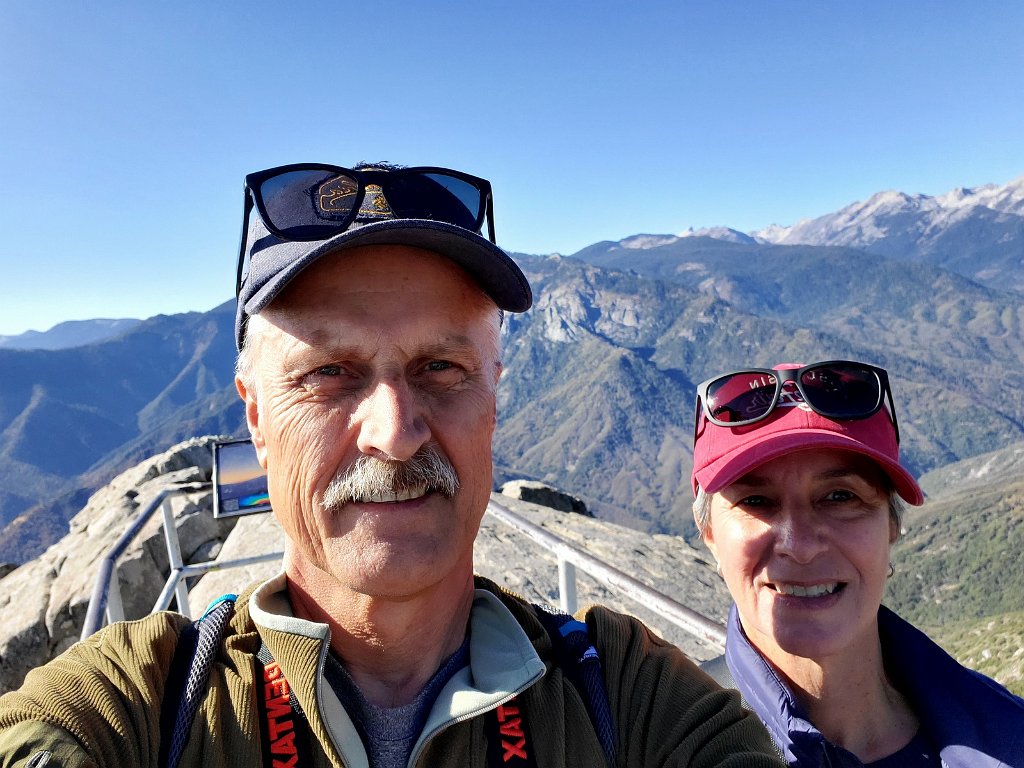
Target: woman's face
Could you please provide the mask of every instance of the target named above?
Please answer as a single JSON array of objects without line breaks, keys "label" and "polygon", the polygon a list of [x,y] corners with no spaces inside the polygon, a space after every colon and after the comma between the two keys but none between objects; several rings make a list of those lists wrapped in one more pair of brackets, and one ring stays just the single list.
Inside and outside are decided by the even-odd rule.
[{"label": "woman's face", "polygon": [[765,656],[777,662],[787,655],[821,660],[839,654],[858,653],[868,643],[877,643],[877,611],[882,598],[890,560],[890,548],[899,533],[889,514],[883,473],[872,460],[857,454],[834,449],[801,451],[767,462],[712,496],[709,521],[702,538],[719,562],[722,574],[735,601],[746,636]]}]

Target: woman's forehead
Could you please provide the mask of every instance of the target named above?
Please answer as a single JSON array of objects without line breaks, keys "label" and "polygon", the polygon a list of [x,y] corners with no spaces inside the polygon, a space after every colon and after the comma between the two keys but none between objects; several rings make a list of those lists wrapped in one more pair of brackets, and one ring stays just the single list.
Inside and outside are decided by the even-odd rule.
[{"label": "woman's forehead", "polygon": [[795,479],[828,481],[848,477],[857,477],[880,487],[885,487],[885,473],[874,460],[862,454],[839,449],[827,448],[789,453],[763,463],[734,481],[733,486],[765,485],[780,482],[791,482]]}]

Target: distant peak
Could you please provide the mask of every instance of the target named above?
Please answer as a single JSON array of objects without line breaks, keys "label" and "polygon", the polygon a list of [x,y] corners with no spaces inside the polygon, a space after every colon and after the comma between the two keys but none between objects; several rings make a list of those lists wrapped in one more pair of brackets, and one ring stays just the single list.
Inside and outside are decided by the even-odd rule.
[{"label": "distant peak", "polygon": [[748,244],[752,244],[757,241],[751,236],[737,230],[723,226],[717,226],[713,227],[708,227],[695,230],[692,227],[678,235],[679,238],[694,237],[706,237],[718,240],[736,243]]},{"label": "distant peak", "polygon": [[649,249],[671,244],[678,241],[679,237],[672,235],[662,235],[640,234],[623,239],[618,243],[621,247],[629,249]]}]

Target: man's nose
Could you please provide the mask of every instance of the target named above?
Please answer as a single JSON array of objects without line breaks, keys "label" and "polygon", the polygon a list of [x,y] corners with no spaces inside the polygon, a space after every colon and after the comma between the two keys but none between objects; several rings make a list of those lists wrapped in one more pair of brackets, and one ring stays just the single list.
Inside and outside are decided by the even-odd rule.
[{"label": "man's nose", "polygon": [[407,461],[430,439],[430,432],[416,398],[406,382],[399,377],[378,381],[359,408],[359,431],[357,446],[362,453],[384,460]]}]

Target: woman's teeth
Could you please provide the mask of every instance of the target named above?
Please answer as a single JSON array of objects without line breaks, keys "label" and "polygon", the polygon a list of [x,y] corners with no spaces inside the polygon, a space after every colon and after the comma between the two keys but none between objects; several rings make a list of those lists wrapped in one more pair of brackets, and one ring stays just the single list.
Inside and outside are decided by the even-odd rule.
[{"label": "woman's teeth", "polygon": [[832,582],[830,583],[806,586],[797,585],[781,584],[775,585],[776,590],[784,594],[799,597],[816,597],[828,594],[832,594],[838,587],[838,582]]}]

